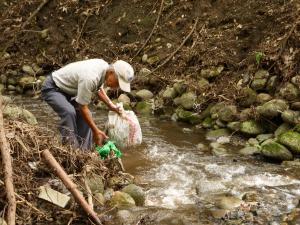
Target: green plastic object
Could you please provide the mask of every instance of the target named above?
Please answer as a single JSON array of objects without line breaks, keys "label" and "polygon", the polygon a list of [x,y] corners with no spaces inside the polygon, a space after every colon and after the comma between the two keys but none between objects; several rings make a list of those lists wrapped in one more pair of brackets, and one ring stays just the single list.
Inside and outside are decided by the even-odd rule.
[{"label": "green plastic object", "polygon": [[107,157],[112,149],[114,153],[114,155],[118,158],[120,158],[122,154],[121,152],[115,145],[112,141],[107,141],[104,145],[100,147],[100,146],[97,145],[96,147],[96,151],[98,152],[102,159],[108,158]]}]

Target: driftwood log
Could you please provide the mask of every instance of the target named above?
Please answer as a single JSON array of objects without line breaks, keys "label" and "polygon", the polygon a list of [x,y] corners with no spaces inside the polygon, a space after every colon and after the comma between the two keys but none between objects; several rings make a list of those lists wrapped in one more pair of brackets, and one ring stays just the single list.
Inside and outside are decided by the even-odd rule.
[{"label": "driftwood log", "polygon": [[83,209],[94,223],[98,225],[102,225],[101,221],[97,215],[81,194],[78,190],[76,184],[69,178],[67,174],[50,152],[49,150],[45,150],[42,152],[42,156],[47,163],[53,170],[56,174],[62,181],[63,183],[66,187],[71,193],[74,197],[77,202]]},{"label": "driftwood log", "polygon": [[6,139],[6,137],[4,127],[4,123],[2,109],[2,96],[0,96],[0,140],[1,156],[3,168],[4,176],[4,181],[6,190],[6,194],[8,203],[7,218],[7,224],[10,225],[15,225],[16,211],[16,201],[13,182],[12,161],[10,153],[10,147]]}]

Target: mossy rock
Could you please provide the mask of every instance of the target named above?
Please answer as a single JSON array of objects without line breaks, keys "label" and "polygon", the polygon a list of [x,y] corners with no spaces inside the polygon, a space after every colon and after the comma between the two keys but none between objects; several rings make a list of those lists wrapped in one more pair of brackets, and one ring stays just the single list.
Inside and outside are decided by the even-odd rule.
[{"label": "mossy rock", "polygon": [[199,124],[201,121],[200,116],[196,113],[189,111],[187,111],[181,108],[177,108],[176,111],[175,110],[177,117],[178,115],[178,120],[185,122],[187,122],[191,124]]},{"label": "mossy rock", "polygon": [[173,87],[177,95],[181,95],[187,91],[188,85],[186,83],[182,82],[178,82],[174,84]]},{"label": "mossy rock", "polygon": [[262,126],[261,123],[258,122],[254,120],[248,120],[250,121],[246,121],[241,123],[241,127],[240,131],[245,134],[248,135],[257,135],[262,134],[266,131],[265,130]]},{"label": "mossy rock", "polygon": [[273,138],[274,135],[270,133],[271,134],[261,134],[256,137],[257,141],[260,143],[261,143],[269,139]]},{"label": "mossy rock", "polygon": [[129,194],[134,200],[137,206],[143,206],[145,202],[145,193],[142,188],[134,184],[129,184],[129,185],[123,188],[122,191],[123,192]]},{"label": "mossy rock", "polygon": [[257,93],[252,89],[248,87],[243,87],[245,88],[242,88],[238,97],[238,101],[239,105],[243,106],[244,107],[248,107],[255,103],[257,97]]},{"label": "mossy rock", "polygon": [[260,90],[264,90],[266,86],[267,82],[267,79],[254,79],[251,84],[251,88],[252,88],[257,91]]},{"label": "mossy rock", "polygon": [[266,93],[262,93],[258,94],[256,98],[256,102],[259,104],[263,104],[271,100],[272,100],[272,96]]},{"label": "mossy rock", "polygon": [[228,105],[224,107],[219,110],[217,114],[218,114],[218,118],[223,121],[228,122],[234,121],[236,119],[237,115],[237,107],[234,105]]},{"label": "mossy rock", "polygon": [[142,102],[138,102],[136,105],[136,111],[141,114],[144,115],[151,115],[152,113],[152,103],[145,101],[140,101]]},{"label": "mossy rock", "polygon": [[271,158],[279,160],[291,160],[293,157],[292,153],[284,146],[270,139],[262,143],[261,148],[261,153],[265,156],[269,158]]},{"label": "mossy rock", "polygon": [[25,120],[28,124],[33,125],[39,124],[38,123],[35,116],[30,112],[29,111],[16,106],[6,106],[3,110],[3,116],[12,119],[20,119]]},{"label": "mossy rock", "polygon": [[215,140],[221,137],[226,137],[230,136],[230,131],[228,129],[224,128],[221,129],[213,130],[208,131],[206,134],[206,138],[210,140]]},{"label": "mossy rock", "polygon": [[292,129],[293,127],[292,125],[287,123],[284,123],[282,124],[278,127],[274,133],[275,137],[277,137],[282,134]]},{"label": "mossy rock", "polygon": [[205,128],[212,128],[214,123],[214,122],[211,117],[207,117],[202,121],[201,125]]},{"label": "mossy rock", "polygon": [[163,92],[162,96],[164,100],[169,100],[174,99],[177,95],[177,93],[175,89],[171,87],[167,87],[165,91]]},{"label": "mossy rock", "polygon": [[282,118],[284,122],[291,124],[298,124],[300,121],[300,113],[299,111],[289,110],[285,110],[281,115]]},{"label": "mossy rock", "polygon": [[209,69],[202,69],[200,73],[200,77],[202,77],[208,79],[214,78],[220,75],[224,68],[224,66],[220,65],[220,66],[208,68]]},{"label": "mossy rock", "polygon": [[292,131],[288,131],[278,136],[278,142],[287,147],[294,153],[296,154],[300,154],[300,133]]},{"label": "mossy rock", "polygon": [[253,118],[253,110],[251,108],[248,108],[244,109],[240,112],[239,117],[241,121],[245,121],[249,120]]},{"label": "mossy rock", "polygon": [[239,150],[239,153],[242,155],[253,155],[258,154],[262,151],[257,147],[253,146],[247,146]]},{"label": "mossy rock", "polygon": [[180,98],[179,103],[183,108],[189,110],[193,109],[193,108],[195,104],[195,100],[196,102],[197,97],[194,93],[190,92],[186,93],[184,93]]},{"label": "mossy rock", "polygon": [[294,167],[299,169],[300,167],[300,160],[294,160],[290,161],[284,161],[280,164],[286,167]]},{"label": "mossy rock", "polygon": [[279,92],[280,96],[284,97],[283,98],[288,100],[291,101],[298,99],[299,95],[299,90],[294,84],[287,82],[287,84],[286,82],[282,88],[281,88]]},{"label": "mossy rock", "polygon": [[200,115],[200,119],[203,119],[210,116],[212,114],[210,113],[212,106],[213,108],[214,104],[209,104],[204,110],[200,112],[199,117]]},{"label": "mossy rock", "polygon": [[154,96],[152,92],[146,89],[141,89],[143,90],[138,90],[140,91],[136,92],[136,95],[139,99],[144,100],[148,100],[152,98],[154,97],[152,96]]},{"label": "mossy rock", "polygon": [[280,115],[281,113],[282,112],[288,108],[288,104],[286,101],[279,99],[274,99],[268,102],[267,102],[261,106],[259,106],[257,107],[257,111],[260,115],[268,118],[272,118]]},{"label": "mossy rock", "polygon": [[133,198],[128,194],[123,192],[117,191],[115,191],[111,199],[110,205],[113,206],[115,206],[119,208],[126,208],[135,206],[135,202]]},{"label": "mossy rock", "polygon": [[237,121],[233,122],[229,122],[227,125],[227,129],[228,128],[233,131],[239,131],[241,127],[241,122]]}]

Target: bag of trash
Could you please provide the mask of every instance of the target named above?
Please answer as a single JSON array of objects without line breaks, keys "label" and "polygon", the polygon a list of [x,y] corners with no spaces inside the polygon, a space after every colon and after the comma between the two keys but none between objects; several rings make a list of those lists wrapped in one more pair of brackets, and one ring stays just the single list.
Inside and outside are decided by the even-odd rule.
[{"label": "bag of trash", "polygon": [[118,113],[111,111],[109,112],[108,117],[107,127],[108,135],[109,136],[111,140],[113,140],[118,147],[127,147],[136,145],[142,143],[142,133],[140,125],[138,120],[134,112],[130,110],[124,110],[123,107],[122,103],[118,103],[117,106],[121,108],[122,114],[123,115],[119,115]]}]

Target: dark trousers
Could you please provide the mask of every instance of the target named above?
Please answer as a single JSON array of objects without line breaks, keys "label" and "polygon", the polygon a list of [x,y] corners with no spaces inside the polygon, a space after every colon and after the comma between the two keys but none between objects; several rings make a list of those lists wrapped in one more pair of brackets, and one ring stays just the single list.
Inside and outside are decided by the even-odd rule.
[{"label": "dark trousers", "polygon": [[59,128],[62,138],[62,144],[71,144],[74,148],[87,149],[91,149],[92,145],[92,132],[90,128],[83,118],[79,110],[78,104],[73,97],[63,92],[58,88],[53,80],[51,75],[49,75],[46,80],[45,80],[41,90],[41,96],[44,101],[46,101],[59,116],[61,120],[60,123]]}]

